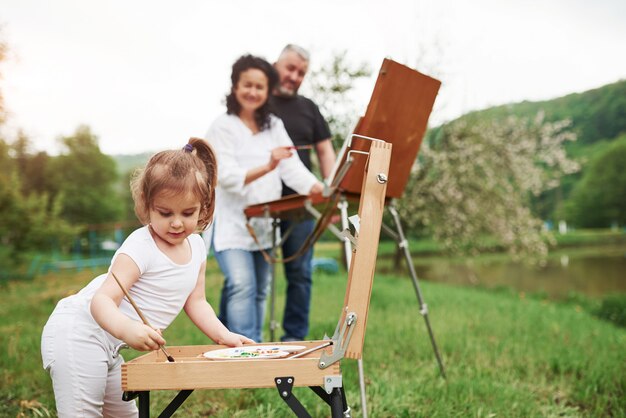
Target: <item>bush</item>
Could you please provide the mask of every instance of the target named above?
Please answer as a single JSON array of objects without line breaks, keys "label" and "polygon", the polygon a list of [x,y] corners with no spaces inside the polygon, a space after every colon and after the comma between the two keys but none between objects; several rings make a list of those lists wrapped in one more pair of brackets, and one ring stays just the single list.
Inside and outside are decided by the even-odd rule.
[{"label": "bush", "polygon": [[621,327],[626,327],[626,294],[621,294],[619,295],[612,295],[605,298],[595,313],[599,318],[613,323]]}]

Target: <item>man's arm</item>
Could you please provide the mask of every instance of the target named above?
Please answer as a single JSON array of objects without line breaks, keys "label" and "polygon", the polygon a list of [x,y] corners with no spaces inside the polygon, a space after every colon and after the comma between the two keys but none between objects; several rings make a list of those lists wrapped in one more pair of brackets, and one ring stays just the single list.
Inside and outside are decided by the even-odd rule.
[{"label": "man's arm", "polygon": [[318,158],[320,165],[321,176],[325,179],[330,175],[335,164],[336,157],[332,143],[330,138],[315,143],[315,148]]}]

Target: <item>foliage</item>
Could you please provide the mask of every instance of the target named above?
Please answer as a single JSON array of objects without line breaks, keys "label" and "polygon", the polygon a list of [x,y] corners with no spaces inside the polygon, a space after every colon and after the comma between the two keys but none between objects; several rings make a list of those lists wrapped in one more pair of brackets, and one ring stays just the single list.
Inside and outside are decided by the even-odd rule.
[{"label": "foliage", "polygon": [[[546,101],[533,102],[527,101],[495,107],[467,114],[461,118],[503,120],[512,115],[522,118],[529,118],[540,112],[544,112],[546,122],[553,122],[566,119],[572,120],[572,129],[579,140],[565,145],[568,155],[583,165],[582,171],[564,177],[560,186],[546,191],[537,196],[532,196],[531,203],[533,213],[543,219],[556,221],[568,216],[564,208],[586,169],[585,164],[614,141],[617,136],[626,131],[626,79],[599,88]],[[626,169],[622,173],[626,178]]]},{"label": "foliage", "polygon": [[595,313],[598,317],[622,327],[626,327],[626,294],[622,294],[620,295],[610,295],[604,298],[600,306]]},{"label": "foliage", "polygon": [[[59,199],[50,199],[48,194],[35,192],[25,195],[21,192],[22,188],[16,165],[7,164],[0,175],[0,240],[2,247],[0,254],[0,267],[9,270],[22,261],[28,251],[43,250],[49,250],[53,245],[58,246],[66,245],[71,238],[79,230],[60,218],[61,203]],[[9,147],[4,141],[0,141],[0,148],[5,150],[0,156],[0,161],[7,161]],[[12,166],[12,170],[7,169]]]},{"label": "foliage", "polygon": [[118,176],[114,160],[100,151],[96,137],[87,126],[81,126],[76,129],[74,135],[60,138],[67,151],[53,159],[50,163],[49,175],[52,179],[55,187],[54,196],[62,196],[63,202],[62,216],[69,221],[75,223],[101,223],[119,220],[122,212],[122,201],[114,191],[114,186]]},{"label": "foliage", "polygon": [[533,216],[529,208],[529,196],[557,186],[561,177],[578,169],[578,165],[567,157],[563,148],[564,143],[575,139],[567,121],[547,123],[539,113],[532,121],[510,117],[503,121],[462,119],[442,127],[437,136],[429,139],[423,146],[414,172],[407,186],[406,195],[412,198],[400,201],[399,211],[409,230],[424,228],[449,249],[462,252],[468,250],[476,252],[493,245],[489,240],[495,239],[499,245],[515,256],[546,255],[547,245],[541,230],[541,221]]},{"label": "foliage", "polygon": [[80,223],[91,223],[118,219],[119,207],[114,193],[105,194],[103,190],[111,189],[116,177],[114,161],[100,153],[95,140],[87,128],[79,128],[75,137],[65,138],[65,143],[69,149],[69,153],[56,157],[50,157],[45,152],[31,153],[29,140],[22,132],[12,144],[0,138],[0,241],[2,245],[0,252],[0,266],[6,275],[26,261],[30,253],[67,251],[81,229]]},{"label": "foliage", "polygon": [[607,227],[614,223],[626,226],[626,134],[590,162],[581,181],[577,184],[565,209],[568,220],[580,227]]},{"label": "foliage", "polygon": [[333,55],[329,63],[322,65],[311,73],[309,77],[310,95],[319,106],[329,125],[334,141],[341,144],[355,126],[358,112],[350,103],[349,95],[357,82],[361,79],[369,76],[371,72],[366,63],[353,66],[346,61],[347,50]]},{"label": "foliage", "polygon": [[614,83],[580,93],[571,94],[558,98],[546,101],[532,102],[526,101],[519,103],[500,106],[477,112],[473,112],[467,116],[494,119],[504,119],[512,114],[520,117],[531,117],[541,111],[545,113],[545,121],[552,122],[567,119],[572,120],[572,129],[576,133],[580,144],[591,144],[603,140],[615,138],[622,133],[626,132],[626,79]]},{"label": "foliage", "polygon": [[51,181],[52,177],[48,175],[50,170],[49,164],[52,158],[47,153],[43,152],[33,153],[31,141],[24,133],[20,131],[17,138],[11,145],[12,154],[21,183],[22,194],[26,196],[32,193],[49,193],[55,188]]}]

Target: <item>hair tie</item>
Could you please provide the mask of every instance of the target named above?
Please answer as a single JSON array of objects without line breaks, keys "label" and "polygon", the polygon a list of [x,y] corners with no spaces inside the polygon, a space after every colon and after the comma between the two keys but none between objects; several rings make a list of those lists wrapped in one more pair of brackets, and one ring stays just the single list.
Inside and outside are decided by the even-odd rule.
[{"label": "hair tie", "polygon": [[183,151],[191,153],[193,150],[193,145],[192,145],[189,143],[187,143],[182,149]]}]

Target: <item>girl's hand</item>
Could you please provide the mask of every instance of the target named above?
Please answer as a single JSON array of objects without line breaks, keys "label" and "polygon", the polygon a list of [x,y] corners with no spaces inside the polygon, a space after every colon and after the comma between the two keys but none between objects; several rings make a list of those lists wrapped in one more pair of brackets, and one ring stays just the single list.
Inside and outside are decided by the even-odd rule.
[{"label": "girl's hand", "polygon": [[270,160],[268,164],[270,171],[275,169],[282,159],[288,158],[294,155],[289,146],[283,146],[274,148],[271,152]]},{"label": "girl's hand", "polygon": [[220,344],[227,345],[233,347],[238,347],[244,344],[251,344],[255,343],[255,341],[242,335],[231,332],[226,333],[217,343]]},{"label": "girl's hand", "polygon": [[151,328],[137,321],[133,321],[132,325],[125,332],[122,339],[132,348],[141,351],[153,351],[158,349],[166,343],[165,339],[161,336],[160,331]]}]

